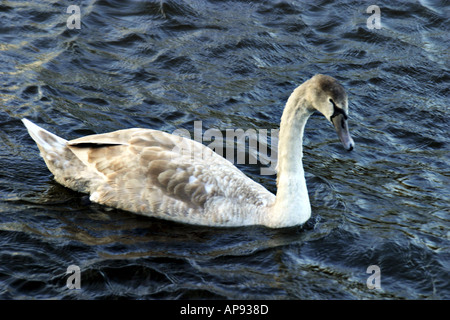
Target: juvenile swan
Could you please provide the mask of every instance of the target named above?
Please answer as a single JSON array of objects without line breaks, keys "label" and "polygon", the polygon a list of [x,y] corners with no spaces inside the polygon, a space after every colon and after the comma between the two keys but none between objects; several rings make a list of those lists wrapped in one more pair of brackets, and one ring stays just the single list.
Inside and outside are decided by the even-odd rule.
[{"label": "juvenile swan", "polygon": [[302,162],[302,143],[304,128],[308,117],[316,110],[322,113],[334,126],[346,150],[353,150],[354,143],[349,134],[347,123],[348,102],[344,88],[332,77],[318,74],[295,89],[288,100],[281,118],[278,149],[277,188],[276,196],[246,176],[228,161],[200,143],[156,130],[135,128],[88,136],[69,141],[63,139],[39,127],[26,119],[22,120],[41,152],[42,156],[57,182],[76,191],[90,194],[90,201],[143,215],[192,224],[212,226],[233,226],[262,225],[273,228],[289,227],[303,224],[310,218],[311,210]]}]

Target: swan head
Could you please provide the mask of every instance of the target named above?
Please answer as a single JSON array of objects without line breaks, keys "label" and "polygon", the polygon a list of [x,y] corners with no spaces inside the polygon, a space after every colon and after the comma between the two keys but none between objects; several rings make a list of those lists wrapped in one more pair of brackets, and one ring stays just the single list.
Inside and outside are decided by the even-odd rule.
[{"label": "swan head", "polygon": [[320,112],[333,124],[340,139],[345,149],[351,151],[354,147],[354,142],[350,135],[347,122],[348,114],[348,101],[346,92],[343,86],[334,78],[330,76],[319,74],[317,74],[305,83],[306,85],[306,89],[305,96],[307,100],[308,109],[312,111],[316,110]]}]

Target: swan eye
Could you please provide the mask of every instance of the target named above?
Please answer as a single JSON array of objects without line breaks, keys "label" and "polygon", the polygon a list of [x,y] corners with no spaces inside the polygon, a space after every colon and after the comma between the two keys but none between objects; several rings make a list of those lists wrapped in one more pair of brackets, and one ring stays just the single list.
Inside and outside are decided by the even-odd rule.
[{"label": "swan eye", "polygon": [[344,110],[338,107],[337,106],[334,101],[330,98],[329,100],[333,105],[334,112],[330,118],[330,121],[334,117],[340,114],[342,114],[345,120],[348,118]]}]

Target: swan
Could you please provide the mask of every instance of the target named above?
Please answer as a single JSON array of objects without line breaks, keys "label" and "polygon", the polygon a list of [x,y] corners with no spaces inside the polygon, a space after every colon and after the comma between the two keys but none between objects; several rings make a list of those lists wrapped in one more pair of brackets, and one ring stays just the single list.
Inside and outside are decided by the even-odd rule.
[{"label": "swan", "polygon": [[294,90],[288,99],[282,114],[279,134],[276,196],[244,174],[230,162],[207,147],[193,140],[156,130],[135,128],[87,136],[68,141],[49,132],[26,119],[22,119],[30,135],[36,143],[45,162],[57,182],[76,191],[89,194],[92,202],[147,216],[160,218],[190,224],[217,227],[232,227],[254,225],[261,225],[271,228],[291,227],[303,224],[312,216],[302,162],[302,144],[304,128],[308,118],[316,110],[322,113],[334,126],[345,149],[353,150],[354,142],[349,133],[347,122],[348,101],[345,89],[335,78],[318,73]]}]

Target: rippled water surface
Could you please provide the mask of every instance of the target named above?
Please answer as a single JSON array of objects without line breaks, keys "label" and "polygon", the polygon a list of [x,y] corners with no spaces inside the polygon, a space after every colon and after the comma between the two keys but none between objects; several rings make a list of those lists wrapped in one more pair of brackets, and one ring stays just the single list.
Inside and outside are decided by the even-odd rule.
[{"label": "rippled water surface", "polygon": [[[141,1],[92,0],[88,1],[11,1],[0,1],[0,299],[100,299],[111,298],[148,299],[224,298],[241,299],[449,299],[449,198],[449,46],[450,4],[448,0],[379,1],[381,29],[369,29],[366,23],[371,14],[366,13],[369,1],[217,1],[213,0]],[[302,227],[277,231],[260,227],[232,228],[210,228],[185,225],[143,217],[86,203],[82,195],[55,183],[20,120],[23,116],[68,139],[130,127],[145,127],[171,132],[182,127],[193,133],[194,121],[202,121],[202,129],[277,129],[284,104],[295,87],[316,73],[326,73],[339,79],[349,92],[350,129],[357,145],[351,154],[343,150],[331,125],[319,114],[312,116],[306,126],[304,141],[304,164],[313,213],[310,221]],[[260,175],[258,165],[238,164],[239,168],[271,191],[276,192],[276,176]],[[68,290],[66,268],[76,264],[81,270],[81,290]],[[81,14],[81,29],[69,30],[66,23],[71,14],[66,12],[70,4],[78,4]],[[380,267],[381,289],[368,289],[369,265]]]}]

